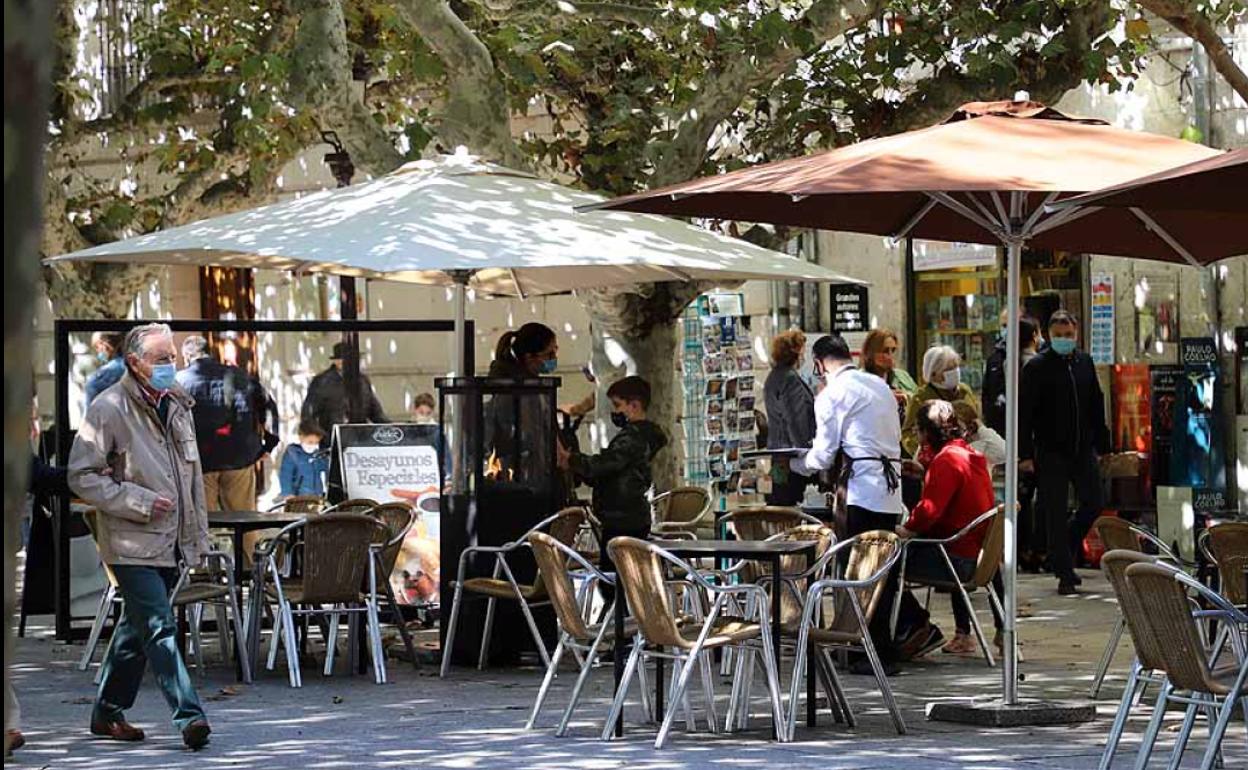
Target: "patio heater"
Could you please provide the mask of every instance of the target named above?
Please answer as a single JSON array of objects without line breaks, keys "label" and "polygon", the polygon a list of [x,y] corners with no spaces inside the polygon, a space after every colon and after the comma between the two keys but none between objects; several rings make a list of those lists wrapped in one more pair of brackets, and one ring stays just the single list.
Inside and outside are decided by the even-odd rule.
[{"label": "patio heater", "polygon": [[[564,492],[556,459],[556,419],[559,378],[512,379],[477,377],[448,377],[435,380],[445,442],[441,462],[441,493],[440,588],[444,621],[449,617],[452,586],[461,554],[469,546],[500,546],[521,538],[530,528],[559,510]],[[536,650],[516,601],[497,602],[489,656],[491,663],[514,662],[520,653]],[[484,627],[486,602],[466,600],[461,610],[454,650],[446,651],[455,663],[469,664],[476,661]],[[538,573],[535,561],[526,548],[507,560],[519,584],[531,583]],[[553,614],[546,608],[534,608],[534,617],[543,636],[553,645],[556,626]],[[468,565],[468,577],[491,577],[494,560],[485,558]],[[441,640],[445,643],[446,622],[441,627]]]}]

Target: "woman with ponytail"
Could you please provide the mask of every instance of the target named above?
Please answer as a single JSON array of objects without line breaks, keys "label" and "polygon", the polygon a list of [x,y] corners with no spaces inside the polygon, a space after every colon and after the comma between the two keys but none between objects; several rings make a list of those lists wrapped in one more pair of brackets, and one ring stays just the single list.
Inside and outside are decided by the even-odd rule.
[{"label": "woman with ponytail", "polygon": [[489,371],[489,377],[528,378],[554,374],[557,364],[558,342],[554,331],[547,326],[537,322],[528,322],[515,331],[508,331],[500,337]]}]

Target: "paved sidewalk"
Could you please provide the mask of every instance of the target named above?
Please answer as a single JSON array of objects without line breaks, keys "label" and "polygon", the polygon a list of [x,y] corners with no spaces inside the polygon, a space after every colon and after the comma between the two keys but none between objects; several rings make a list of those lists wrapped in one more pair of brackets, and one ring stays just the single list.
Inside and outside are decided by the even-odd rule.
[{"label": "paved sidewalk", "polygon": [[[288,688],[283,670],[263,672],[254,686],[236,685],[225,667],[212,668],[200,687],[215,731],[209,748],[195,755],[185,751],[169,722],[167,709],[153,683],[147,683],[129,719],[149,731],[146,743],[127,745],[92,740],[86,729],[94,689],[89,676],[73,667],[83,648],[50,642],[46,629],[37,627],[17,647],[15,678],[28,745],[11,760],[14,766],[99,770],[140,770],[148,768],[391,768],[608,770],[615,768],[650,770],[757,767],[880,770],[932,769],[1095,768],[1119,694],[1130,651],[1124,640],[1094,722],[1074,727],[991,729],[925,721],[925,702],[1000,692],[1000,668],[989,669],[982,660],[936,654],[892,679],[910,734],[896,735],[869,677],[842,676],[860,722],[852,732],[823,714],[818,729],[799,728],[795,743],[780,745],[769,741],[769,720],[755,718],[749,732],[734,735],[688,734],[679,723],[664,751],[653,750],[654,725],[639,724],[640,710],[635,705],[625,712],[630,725],[626,738],[605,745],[596,739],[608,704],[610,668],[595,671],[569,738],[559,740],[551,734],[574,677],[561,675],[536,731],[522,730],[541,678],[537,669],[485,671],[458,668],[447,681],[438,679],[433,665],[415,673],[408,664],[390,661],[391,683],[376,687],[368,676],[325,678],[306,667],[301,691]],[[1117,610],[1099,573],[1084,571],[1084,594],[1058,598],[1052,578],[1024,577],[1020,580],[1023,693],[1026,697],[1083,698]],[[1248,748],[1242,723],[1233,724],[1225,745],[1228,768],[1248,768]],[[1143,718],[1133,720],[1118,766],[1128,766],[1145,723]],[[1171,714],[1153,763],[1164,767],[1179,714]],[[1206,729],[1199,723],[1183,767],[1195,767],[1205,746]],[[931,599],[936,619],[949,634],[953,628],[946,595]],[[716,685],[721,714],[732,683],[721,677]],[[975,599],[983,620],[989,620],[982,596]]]}]

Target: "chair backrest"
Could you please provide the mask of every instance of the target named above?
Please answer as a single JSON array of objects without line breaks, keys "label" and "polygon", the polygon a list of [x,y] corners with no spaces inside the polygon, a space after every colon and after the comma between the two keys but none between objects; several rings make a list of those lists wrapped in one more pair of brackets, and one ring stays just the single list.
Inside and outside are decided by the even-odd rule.
[{"label": "chair backrest", "polygon": [[568,558],[561,549],[561,542],[545,533],[535,532],[529,535],[528,540],[536,561],[552,606],[563,631],[578,641],[588,641],[591,637],[580,611],[575,590],[568,568]]},{"label": "chair backrest", "polygon": [[769,506],[754,507],[738,509],[727,514],[724,519],[738,539],[760,541],[805,524],[822,525],[821,521],[793,507]]},{"label": "chair backrest", "polygon": [[1136,592],[1147,609],[1141,613],[1142,625],[1160,657],[1159,668],[1165,672],[1172,685],[1178,690],[1217,691],[1217,686],[1207,664],[1207,653],[1200,630],[1192,614],[1194,608],[1185,587],[1175,579],[1175,570],[1160,563],[1140,563],[1128,566],[1125,572],[1129,591]]},{"label": "chair backrest", "polygon": [[1240,606],[1248,604],[1248,579],[1245,575],[1245,569],[1248,565],[1248,522],[1226,522],[1210,528],[1208,546],[1219,568],[1221,592],[1231,603]]},{"label": "chair backrest", "polygon": [[617,586],[623,588],[630,613],[638,624],[639,631],[647,642],[654,645],[687,647],[687,642],[680,634],[667,589],[662,561],[656,546],[638,539],[627,537],[612,538],[608,545],[609,553],[617,571]]},{"label": "chair backrest", "polygon": [[1101,568],[1117,599],[1120,611],[1127,625],[1138,660],[1145,669],[1157,670],[1162,668],[1164,661],[1156,646],[1156,638],[1147,627],[1144,617],[1148,613],[1147,600],[1127,583],[1126,569],[1135,564],[1156,562],[1158,557],[1129,549],[1118,549],[1105,552],[1100,560]]},{"label": "chair backrest", "polygon": [[359,601],[362,586],[367,583],[370,545],[387,543],[389,532],[385,525],[377,519],[362,513],[333,512],[307,518],[303,526],[304,556],[303,600],[308,604],[354,603]]},{"label": "chair backrest", "polygon": [[673,489],[659,502],[658,511],[658,521],[685,523],[695,521],[709,510],[711,503],[711,498],[706,489],[696,486],[681,486]]},{"label": "chair backrest", "polygon": [[[900,547],[897,534],[883,530],[874,530],[859,534],[854,539],[844,577],[847,581],[864,581],[875,575]],[[861,632],[857,618],[850,604],[848,592],[840,591],[836,593],[834,609],[830,622],[825,627],[839,632],[855,635]],[[868,625],[872,619],[888,580],[882,575],[875,583],[854,590]]]},{"label": "chair backrest", "polygon": [[[821,525],[804,524],[768,539],[791,542],[816,542],[814,554],[809,556],[803,555],[785,555],[781,557],[781,573],[792,575],[804,572],[826,553],[836,540],[833,530],[829,527]],[[795,597],[792,590],[781,590],[781,615],[783,624],[796,621],[801,613],[801,603],[799,597]]]},{"label": "chair backrest", "polygon": [[[85,511],[82,515],[85,523],[98,549],[99,536],[98,533],[97,509],[91,508]],[[117,588],[119,584],[111,566],[101,560],[101,564],[106,575],[107,580],[113,588]]]},{"label": "chair backrest", "polygon": [[382,566],[385,573],[377,577],[380,579],[388,579],[394,569],[405,538],[419,516],[408,502],[392,502],[379,505],[367,512],[368,515],[381,521],[387,528],[388,538],[382,552]]},{"label": "chair backrest", "polygon": [[996,507],[996,515],[979,526],[986,527],[976,568],[971,580],[971,584],[981,588],[989,584],[999,568],[1003,556],[1005,524],[1004,505]]},{"label": "chair backrest", "polygon": [[315,495],[289,496],[270,509],[270,511],[275,512],[307,514],[318,513],[325,507],[325,501],[323,497]]},{"label": "chair backrest", "polygon": [[378,505],[378,502],[370,499],[359,498],[345,500],[322,510],[321,513],[356,513],[363,514],[367,513]]},{"label": "chair backrest", "polygon": [[582,526],[588,521],[589,515],[587,510],[582,506],[569,506],[557,512],[547,525],[546,530],[549,535],[559,542],[565,545],[573,545]]},{"label": "chair backrest", "polygon": [[1093,526],[1106,551],[1115,550],[1128,550],[1140,552],[1142,548],[1138,535],[1133,531],[1129,522],[1116,516],[1101,516],[1096,519]]}]

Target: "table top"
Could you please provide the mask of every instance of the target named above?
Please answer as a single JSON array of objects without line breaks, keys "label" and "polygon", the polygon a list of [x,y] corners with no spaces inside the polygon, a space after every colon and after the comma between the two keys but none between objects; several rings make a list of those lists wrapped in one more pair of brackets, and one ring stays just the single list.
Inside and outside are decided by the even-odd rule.
[{"label": "table top", "polygon": [[306,515],[278,511],[274,512],[254,511],[210,511],[207,516],[209,527],[216,528],[244,528],[248,527],[263,528],[278,528],[302,520]]},{"label": "table top", "polygon": [[720,555],[741,558],[768,558],[778,555],[799,554],[815,550],[817,545],[816,541],[797,541],[787,540],[765,541],[735,540],[652,540],[655,544],[678,556],[704,556]]}]

